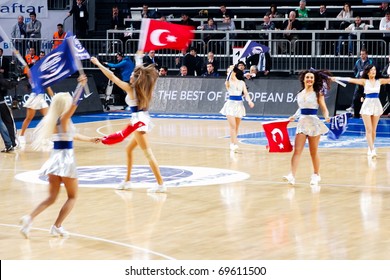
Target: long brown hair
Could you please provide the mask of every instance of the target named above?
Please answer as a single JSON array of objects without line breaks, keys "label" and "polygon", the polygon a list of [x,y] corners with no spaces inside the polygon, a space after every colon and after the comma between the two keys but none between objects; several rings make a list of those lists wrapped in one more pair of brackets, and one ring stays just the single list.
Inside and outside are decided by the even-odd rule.
[{"label": "long brown hair", "polygon": [[132,84],[135,90],[137,96],[139,109],[148,110],[149,106],[157,79],[158,77],[158,73],[154,65],[151,64],[145,67],[141,65],[136,67],[133,73],[134,81]]}]

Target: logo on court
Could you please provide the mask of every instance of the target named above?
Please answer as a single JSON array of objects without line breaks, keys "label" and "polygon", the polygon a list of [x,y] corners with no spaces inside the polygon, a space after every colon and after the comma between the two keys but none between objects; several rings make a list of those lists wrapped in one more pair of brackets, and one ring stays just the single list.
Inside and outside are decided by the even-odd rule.
[{"label": "logo on court", "polygon": [[[225,169],[200,167],[180,166],[160,166],[160,170],[165,184],[169,187],[180,187],[201,186],[217,184],[225,184],[244,180],[249,178],[249,174],[241,172]],[[103,188],[114,188],[126,177],[127,167],[122,165],[110,165],[108,166],[81,166],[77,168],[80,187]],[[132,188],[146,188],[150,187],[156,183],[154,175],[149,166],[135,165],[132,170],[131,178]],[[47,177],[39,174],[39,169],[18,174],[14,178],[25,182],[39,184],[48,184]]]}]

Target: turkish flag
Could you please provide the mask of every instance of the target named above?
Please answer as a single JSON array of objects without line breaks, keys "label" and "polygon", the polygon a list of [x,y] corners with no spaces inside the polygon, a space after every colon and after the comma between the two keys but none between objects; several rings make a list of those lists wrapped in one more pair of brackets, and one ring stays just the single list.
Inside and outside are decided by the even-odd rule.
[{"label": "turkish flag", "polygon": [[290,120],[285,120],[281,121],[279,120],[277,121],[263,122],[262,125],[269,144],[268,148],[269,152],[291,152],[293,148],[290,141],[287,129],[287,125],[289,124]]},{"label": "turkish flag", "polygon": [[139,121],[133,125],[129,124],[121,131],[116,132],[112,134],[105,136],[102,138],[101,142],[106,145],[110,145],[122,142],[124,139],[137,129],[145,125],[144,123]]},{"label": "turkish flag", "polygon": [[144,18],[142,21],[140,33],[139,48],[137,48],[141,51],[147,52],[151,50],[166,49],[170,49],[181,50],[187,48],[193,39],[195,34],[193,33],[194,27],[176,24],[171,23],[158,20]]}]

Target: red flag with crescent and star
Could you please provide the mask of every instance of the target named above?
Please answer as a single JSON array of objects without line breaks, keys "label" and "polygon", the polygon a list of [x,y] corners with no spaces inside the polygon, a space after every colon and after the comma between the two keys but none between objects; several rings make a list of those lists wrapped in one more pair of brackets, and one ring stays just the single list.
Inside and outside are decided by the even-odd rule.
[{"label": "red flag with crescent and star", "polygon": [[194,27],[166,22],[164,21],[143,18],[142,21],[140,33],[139,48],[137,48],[141,51],[147,52],[151,50],[168,49],[181,50],[187,48],[193,39],[194,37]]},{"label": "red flag with crescent and star", "polygon": [[287,125],[289,124],[289,120],[279,120],[277,121],[263,122],[262,125],[269,144],[267,147],[270,152],[292,152],[293,148],[290,141],[289,136],[287,129]]}]

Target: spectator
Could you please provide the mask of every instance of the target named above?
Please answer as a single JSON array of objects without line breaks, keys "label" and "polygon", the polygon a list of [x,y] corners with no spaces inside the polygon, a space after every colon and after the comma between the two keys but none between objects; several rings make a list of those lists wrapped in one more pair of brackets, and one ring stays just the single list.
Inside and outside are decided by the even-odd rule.
[{"label": "spectator", "polygon": [[349,26],[353,17],[353,11],[350,4],[349,3],[345,3],[342,10],[340,12],[337,16],[336,18],[339,19],[345,19],[339,23],[339,25],[338,29],[343,30],[348,26]]},{"label": "spectator", "polygon": [[[229,31],[233,31],[236,30],[235,24],[234,22],[229,15],[226,15],[223,20],[223,23],[227,25],[228,26],[227,30]],[[237,35],[236,33],[229,33],[230,39],[234,39],[238,36]],[[224,39],[227,37],[223,38]]]},{"label": "spectator", "polygon": [[110,24],[110,29],[123,29],[125,28],[124,21],[124,17],[120,14],[119,9],[117,5],[114,5],[112,8],[112,12]]},{"label": "spectator", "polygon": [[207,63],[207,71],[201,75],[203,76],[201,77],[219,77],[219,73],[215,71],[215,70],[214,66],[212,62],[208,62],[210,63]]},{"label": "spectator", "polygon": [[188,14],[189,13],[183,12],[181,15],[181,22],[180,20],[179,24],[190,26],[192,26],[196,28],[197,26],[197,24],[192,20]]},{"label": "spectator", "polygon": [[[287,31],[290,30],[301,30],[301,25],[300,21],[296,18],[296,12],[294,11],[290,11],[289,16],[289,18],[285,21],[283,23],[282,29]],[[295,41],[299,39],[299,37],[297,33],[293,33],[285,32],[284,34],[284,38],[290,41],[291,47],[291,53],[295,53]],[[284,47],[282,47],[282,53],[286,53],[287,49],[286,43],[284,41]]]},{"label": "spectator", "polygon": [[377,13],[376,14],[377,17],[384,17],[388,11],[389,13],[390,11],[389,3],[387,2],[382,2],[379,9],[379,12]]},{"label": "spectator", "polygon": [[219,71],[218,70],[220,66],[219,61],[215,59],[215,56],[213,52],[208,52],[206,61],[205,62],[202,70],[203,73],[207,71],[207,65],[208,63],[212,63],[214,66],[215,71]]},{"label": "spectator", "polygon": [[64,32],[63,28],[63,24],[59,23],[58,25],[57,23],[57,30],[53,35],[53,45],[52,49],[56,49],[62,43],[66,36],[66,32]]},{"label": "spectator", "polygon": [[9,62],[8,58],[4,57],[3,53],[3,49],[1,47],[0,50],[0,78],[9,78],[9,66],[10,62]]},{"label": "spectator", "polygon": [[268,76],[271,70],[272,66],[272,60],[270,55],[269,52],[265,52],[267,53],[262,53],[253,55],[249,57],[246,61],[248,65],[251,69],[253,65],[255,68],[256,66],[257,72],[256,71],[257,77],[265,76]]},{"label": "spectator", "polygon": [[[355,23],[350,24],[349,26],[344,29],[347,31],[351,31],[348,36],[348,52],[349,56],[353,56],[353,40],[357,40],[357,32],[354,30],[366,30],[371,26],[364,23],[363,24],[361,18],[362,17],[358,16],[355,19]],[[345,33],[344,35],[340,35],[337,46],[336,51],[336,56],[340,55],[342,43],[346,36]],[[361,34],[361,39],[365,38],[364,37],[364,33]]]},{"label": "spectator", "polygon": [[390,11],[385,14],[385,17],[382,18],[380,22],[379,29],[380,30],[387,31],[383,33],[383,39],[386,43],[387,45],[390,41]]},{"label": "spectator", "polygon": [[[305,18],[305,19],[310,17],[309,13],[310,11],[306,6],[306,0],[301,0],[299,3],[299,8],[296,9],[296,13],[298,18],[301,19]],[[301,28],[302,30],[306,30],[310,28],[308,28],[309,22],[305,20],[302,20]]]},{"label": "spectator", "polygon": [[175,57],[175,64],[176,68],[180,69],[179,68],[183,65],[184,58],[187,52],[186,53],[186,49],[182,49],[180,53]]},{"label": "spectator", "polygon": [[[326,34],[322,33],[316,33],[316,46],[317,54],[321,55],[326,50],[323,50],[323,44],[322,40],[327,38]],[[321,4],[318,12],[314,14],[314,17],[324,19],[328,17],[327,9],[325,4]],[[319,21],[315,21],[313,25],[315,31],[316,30],[326,30],[326,22],[325,20],[321,20]]]},{"label": "spectator", "polygon": [[0,133],[3,139],[4,145],[5,143],[5,148],[1,152],[7,153],[13,151],[16,146],[17,148],[15,123],[10,109],[6,103],[4,98],[8,95],[8,90],[16,86],[13,82],[8,80],[0,76]]},{"label": "spectator", "polygon": [[159,70],[159,76],[162,77],[168,76],[168,68],[164,66],[161,66]]},{"label": "spectator", "polygon": [[141,16],[143,18],[155,18],[155,12],[149,10],[149,9],[148,5],[144,4],[142,7]]},{"label": "spectator", "polygon": [[245,74],[249,71],[247,70],[246,69],[246,64],[242,61],[238,61],[238,63],[236,65],[238,69],[242,71],[243,74]]},{"label": "spectator", "polygon": [[39,60],[43,58],[45,56],[45,52],[44,51],[40,51],[39,58]]},{"label": "spectator", "polygon": [[23,58],[26,54],[26,41],[23,39],[27,38],[26,28],[26,24],[24,22],[24,18],[22,15],[18,15],[17,23],[12,27],[11,36],[14,40],[14,45],[15,49],[19,51]]},{"label": "spectator", "polygon": [[201,59],[197,54],[197,49],[193,47],[191,47],[190,50],[190,52],[185,55],[183,61],[183,66],[184,64],[187,68],[188,74],[186,75],[193,76],[200,76],[201,74],[202,63]]},{"label": "spectator", "polygon": [[25,60],[28,66],[24,68],[24,74],[27,75],[28,69],[29,68],[31,68],[39,59],[39,58],[36,54],[36,52],[34,48],[32,46],[29,50],[29,53],[25,56]]},{"label": "spectator", "polygon": [[[362,76],[364,72],[364,68],[368,65],[375,65],[375,63],[372,59],[368,57],[368,53],[366,49],[361,49],[360,53],[360,57],[356,62],[353,70],[354,72],[354,77],[358,79],[360,79]],[[352,103],[350,107],[346,109],[349,113],[350,112],[354,111],[354,117],[356,118],[360,118],[360,111],[364,96],[364,87],[357,85],[356,84],[354,92]]]},{"label": "spectator", "polygon": [[219,17],[222,18],[226,18],[224,17],[229,16],[230,18],[234,18],[234,13],[229,10],[228,10],[226,5],[224,4],[222,5],[220,5],[220,12]]},{"label": "spectator", "polygon": [[180,71],[178,75],[178,76],[182,77],[186,77],[188,74],[188,70],[186,66],[184,65],[180,67]]},{"label": "spectator", "polygon": [[[197,27],[199,28],[197,29],[205,31],[213,30],[217,30],[217,27],[215,23],[213,18],[208,18],[207,21],[207,23]],[[203,36],[203,41],[207,44],[208,41],[214,38],[215,33],[204,33]]]},{"label": "spectator", "polygon": [[71,9],[68,13],[67,15],[69,16],[73,15],[74,16],[75,34],[77,38],[81,39],[86,38],[87,34],[88,26],[88,20],[89,14],[86,5],[82,3],[84,2],[81,0],[77,0],[75,5],[73,5]]},{"label": "spectator", "polygon": [[[273,4],[271,4],[270,6],[270,10],[265,14],[272,20],[274,18],[283,18],[284,16],[283,14],[278,11],[277,5]],[[276,21],[275,23],[275,27],[276,29],[280,29],[282,26],[282,21]]]},{"label": "spectator", "polygon": [[[259,30],[267,31],[271,30],[275,30],[275,25],[271,20],[271,18],[267,15],[266,14],[263,18],[263,23],[259,26]],[[263,44],[268,46],[269,34],[270,33],[265,32],[263,33],[259,33],[259,36],[262,41]]]},{"label": "spectator", "polygon": [[257,69],[256,65],[252,65],[251,67],[250,65],[249,72],[245,73],[244,76],[245,78],[251,80],[249,79],[254,79],[259,77],[259,73]]},{"label": "spectator", "polygon": [[143,64],[145,67],[151,64],[155,64],[153,65],[157,68],[155,69],[159,69],[160,63],[159,58],[155,56],[155,52],[154,50],[150,50],[147,55],[146,54],[143,58]]},{"label": "spectator", "polygon": [[26,25],[26,32],[27,36],[29,39],[29,47],[34,49],[38,52],[40,51],[41,37],[41,31],[42,25],[40,21],[36,19],[36,13],[34,12],[29,13],[31,21]]}]

